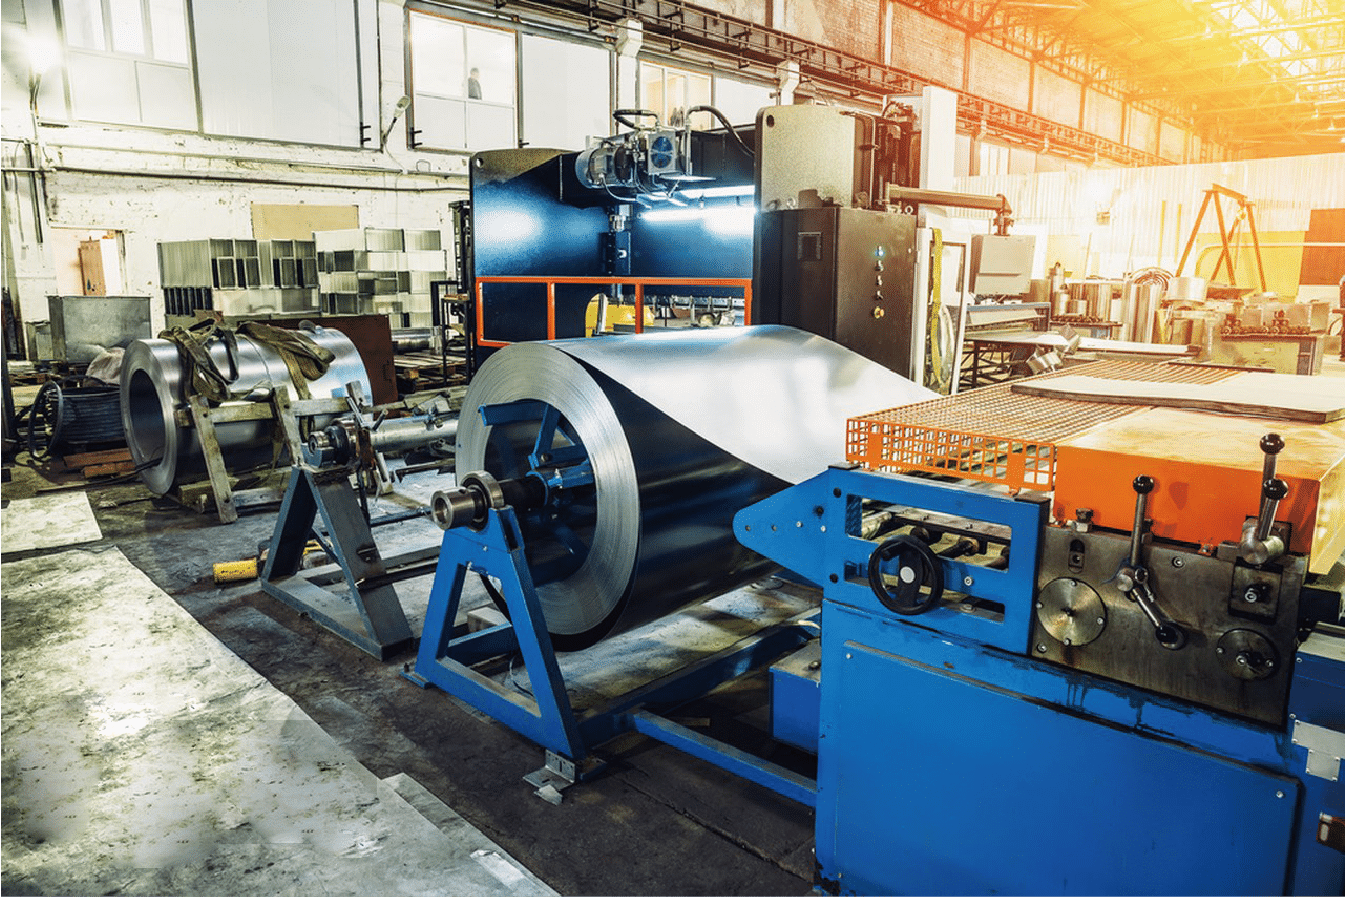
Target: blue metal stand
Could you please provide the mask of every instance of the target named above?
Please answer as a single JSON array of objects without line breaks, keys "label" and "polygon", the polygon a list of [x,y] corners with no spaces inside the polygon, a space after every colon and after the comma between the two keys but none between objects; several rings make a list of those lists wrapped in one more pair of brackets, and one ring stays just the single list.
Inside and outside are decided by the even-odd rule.
[{"label": "blue metal stand", "polygon": [[[718,685],[767,664],[811,637],[799,619],[766,628],[755,636],[578,716],[571,704],[526,561],[518,520],[511,508],[491,511],[480,532],[465,528],[446,530],[414,671],[405,676],[422,687],[433,685],[496,719],[545,748],[550,778],[534,773],[528,780],[563,787],[595,769],[592,749],[624,732],[636,731],[669,744],[812,807],[816,789],[812,779],[750,755],[673,722],[654,712],[701,697]],[[482,631],[454,637],[453,632],[467,573],[490,575],[499,581],[511,621]],[[516,652],[521,653],[531,682],[532,696],[504,686],[472,668],[483,660]]]},{"label": "blue metal stand", "polygon": [[[575,760],[587,754],[560,672],[522,548],[522,537],[512,508],[490,513],[484,530],[456,529],[445,532],[412,681],[433,685],[461,699],[553,752]],[[468,570],[499,579],[511,622],[457,638],[452,635]],[[517,650],[522,654],[532,687],[533,699],[507,688],[471,668],[472,663]]]}]

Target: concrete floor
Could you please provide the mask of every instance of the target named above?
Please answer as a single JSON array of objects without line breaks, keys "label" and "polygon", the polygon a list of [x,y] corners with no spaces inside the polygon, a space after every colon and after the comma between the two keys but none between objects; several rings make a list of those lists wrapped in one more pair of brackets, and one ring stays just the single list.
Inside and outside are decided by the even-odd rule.
[{"label": "concrete floor", "polygon": [[[92,488],[87,505],[98,530],[63,528],[86,544],[53,552],[7,544],[35,528],[17,524],[24,506],[12,502],[4,511],[4,753],[3,893],[370,893],[491,893],[540,893],[527,869],[556,891],[569,894],[804,894],[812,882],[812,812],[673,750],[633,736],[607,746],[608,767],[598,779],[568,790],[560,806],[541,800],[521,778],[542,764],[541,749],[441,692],[417,688],[399,674],[415,658],[409,651],[380,663],[248,584],[219,588],[210,580],[211,564],[251,555],[274,527],[274,514],[246,516],[230,527],[153,497],[137,483]],[[656,637],[638,631],[604,646],[604,653],[565,661],[581,694],[604,694],[616,687],[604,671],[650,652],[735,638],[747,615],[796,613],[808,600],[784,588],[729,595]],[[687,714],[710,720],[710,733],[765,751],[759,679],[720,700],[688,708]],[[385,554],[437,537],[434,526],[416,521],[377,530]],[[115,669],[137,681],[153,670],[160,702],[120,704],[130,686],[107,674]],[[21,459],[4,497],[31,496],[50,485]],[[429,578],[397,586],[418,636]],[[774,759],[808,772],[807,756],[780,747]],[[445,827],[457,832],[455,851],[431,847]],[[433,808],[409,815],[395,790]],[[153,590],[160,598],[132,614],[121,611]],[[90,575],[108,585],[105,598],[91,599]],[[71,492],[43,498],[77,509]],[[327,781],[338,769],[353,776],[345,787]],[[377,855],[393,872],[375,871],[365,852]],[[239,680],[213,678],[224,666]],[[357,796],[342,805],[335,793]]]},{"label": "concrete floor", "polygon": [[229,651],[110,545],[62,550],[4,563],[4,893],[370,894],[374,893],[538,895],[555,893],[449,810],[440,809],[433,821],[411,804],[428,796],[404,775],[386,783],[374,776],[294,703]]}]

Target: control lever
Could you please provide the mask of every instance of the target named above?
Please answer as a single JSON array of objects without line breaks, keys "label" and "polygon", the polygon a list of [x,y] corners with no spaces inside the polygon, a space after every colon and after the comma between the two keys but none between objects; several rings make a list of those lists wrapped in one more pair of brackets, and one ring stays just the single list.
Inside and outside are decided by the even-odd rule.
[{"label": "control lever", "polygon": [[1186,644],[1186,634],[1160,610],[1149,584],[1149,569],[1142,563],[1141,552],[1149,492],[1153,490],[1155,483],[1150,476],[1141,475],[1136,477],[1132,484],[1137,495],[1134,520],[1128,558],[1114,577],[1118,590],[1136,602],[1145,616],[1153,626],[1156,639],[1165,648],[1176,651]]},{"label": "control lever", "polygon": [[1271,433],[1260,439],[1260,446],[1265,454],[1263,464],[1259,511],[1256,518],[1249,518],[1244,525],[1240,547],[1240,557],[1249,564],[1260,566],[1282,555],[1286,549],[1283,540],[1279,535],[1273,535],[1271,531],[1279,504],[1288,495],[1288,486],[1285,481],[1276,477],[1277,456],[1286,444],[1278,434]]}]

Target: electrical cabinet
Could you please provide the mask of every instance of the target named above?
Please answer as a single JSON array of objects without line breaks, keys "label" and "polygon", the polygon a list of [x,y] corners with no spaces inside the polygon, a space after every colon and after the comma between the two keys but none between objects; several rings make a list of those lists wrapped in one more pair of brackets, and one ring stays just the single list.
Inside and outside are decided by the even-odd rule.
[{"label": "electrical cabinet", "polygon": [[796,327],[832,340],[907,377],[912,375],[914,323],[913,305],[916,217],[897,213],[835,207],[826,208],[773,210],[761,213],[758,226],[753,301],[755,323],[777,323]]}]

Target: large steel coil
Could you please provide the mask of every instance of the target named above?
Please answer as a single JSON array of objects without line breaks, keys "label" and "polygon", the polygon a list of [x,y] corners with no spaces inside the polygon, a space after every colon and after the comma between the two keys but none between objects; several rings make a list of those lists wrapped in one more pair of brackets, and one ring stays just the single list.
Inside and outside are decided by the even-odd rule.
[{"label": "large steel coil", "polygon": [[[501,481],[524,476],[550,455],[586,458],[593,482],[564,490],[563,499],[521,516],[526,555],[553,643],[558,650],[579,650],[612,633],[652,620],[694,599],[720,593],[765,572],[769,562],[738,544],[732,533],[732,516],[739,510],[842,459],[847,418],[933,396],[929,391],[827,340],[786,327],[760,326],[510,345],[489,358],[468,389],[458,434],[457,471],[485,470]],[[554,439],[537,440],[547,407],[559,413]]]},{"label": "large steel coil", "polygon": [[[188,403],[187,384],[177,344],[163,338],[133,341],[125,352],[121,383],[121,410],[128,446],[147,486],[158,495],[206,470],[201,441],[195,428],[183,424],[176,413]],[[207,347],[218,371],[228,372],[231,393],[263,401],[273,389],[285,389],[293,401],[300,398],[287,365],[275,349],[250,337],[237,335],[236,359],[231,363],[225,342],[217,340]],[[357,380],[367,395],[373,393],[364,365],[353,343],[339,331],[316,327],[305,334],[335,356],[324,375],[307,385],[312,398],[329,398],[344,394],[345,384]],[[227,469],[244,470],[274,459],[273,420],[217,421],[214,429]],[[315,420],[314,426],[326,426],[329,417]]]}]

